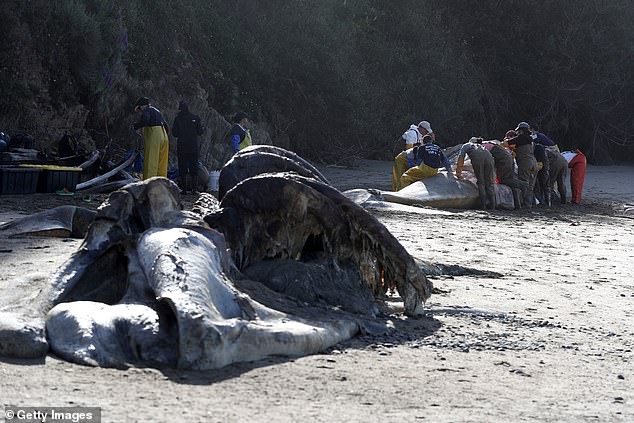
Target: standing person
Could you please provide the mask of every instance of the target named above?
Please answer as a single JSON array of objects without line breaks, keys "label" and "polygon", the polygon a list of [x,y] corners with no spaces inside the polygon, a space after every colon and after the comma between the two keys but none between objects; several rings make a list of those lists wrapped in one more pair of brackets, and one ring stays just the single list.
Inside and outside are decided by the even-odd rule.
[{"label": "standing person", "polygon": [[177,138],[177,151],[179,174],[180,183],[183,193],[187,193],[187,175],[190,175],[192,191],[195,192],[198,190],[198,166],[199,152],[198,137],[204,133],[205,128],[202,126],[200,117],[190,112],[186,102],[182,101],[179,104],[179,112],[174,121],[172,129],[173,136]]},{"label": "standing person", "polygon": [[150,100],[146,97],[140,97],[135,105],[135,112],[140,113],[140,119],[134,125],[135,130],[140,130],[144,143],[143,179],[147,179],[155,176],[167,176],[169,142],[167,132],[168,126],[159,109],[150,104]]},{"label": "standing person", "polygon": [[[485,148],[489,151],[494,159],[496,174],[499,183],[509,186],[513,193],[515,209],[520,209],[522,206],[522,199],[525,198],[528,187],[527,183],[517,178],[517,177],[514,171],[514,161],[513,156],[509,149],[501,145],[497,142],[490,141],[483,144]],[[513,130],[513,134],[506,134],[515,136],[517,135]]]},{"label": "standing person", "polygon": [[580,204],[582,199],[582,192],[586,171],[587,160],[585,155],[579,150],[575,148],[571,151],[564,151],[562,154],[568,163],[568,168],[571,168],[570,178],[570,182],[572,194],[571,202],[575,204]]},{"label": "standing person", "polygon": [[422,140],[423,144],[416,151],[417,160],[420,164],[407,170],[400,179],[400,189],[415,182],[438,174],[438,168],[445,167],[449,177],[453,177],[451,164],[442,150],[438,145],[434,144],[432,135],[425,135]]},{"label": "standing person", "polygon": [[547,154],[547,148],[543,145],[538,143],[534,143],[534,153],[537,164],[538,173],[537,171],[536,182],[534,188],[534,194],[538,199],[542,205],[549,207],[552,205],[551,196],[552,187],[550,184],[550,167],[549,158]]},{"label": "standing person", "polygon": [[248,128],[250,120],[249,116],[245,112],[241,111],[234,115],[232,120],[234,124],[231,130],[230,135],[233,152],[236,153],[244,148],[252,145],[252,139]]},{"label": "standing person", "polygon": [[456,170],[456,177],[461,179],[465,156],[468,155],[471,162],[474,173],[477,179],[481,208],[485,209],[489,208],[493,210],[496,208],[496,201],[494,184],[495,182],[494,159],[490,152],[482,145],[483,139],[480,137],[471,137],[469,142],[463,144],[459,152]]},{"label": "standing person", "polygon": [[549,170],[550,178],[549,185],[553,190],[556,182],[557,186],[557,190],[559,193],[561,205],[566,203],[566,192],[565,181],[568,164],[566,160],[562,154],[547,147],[546,152],[548,156],[549,164]]},{"label": "standing person", "polygon": [[413,147],[401,152],[395,157],[392,172],[392,191],[395,192],[401,188],[400,181],[403,174],[409,169],[413,167],[418,166],[421,162],[417,156],[417,151],[420,146],[420,142],[418,141],[413,144]]},{"label": "standing person", "polygon": [[537,172],[537,162],[534,155],[533,142],[530,131],[530,126],[525,122],[520,122],[515,130],[519,136],[507,140],[508,144],[514,151],[518,169],[518,178],[528,183],[528,189],[523,200],[523,204],[530,209],[533,204],[533,193]]}]

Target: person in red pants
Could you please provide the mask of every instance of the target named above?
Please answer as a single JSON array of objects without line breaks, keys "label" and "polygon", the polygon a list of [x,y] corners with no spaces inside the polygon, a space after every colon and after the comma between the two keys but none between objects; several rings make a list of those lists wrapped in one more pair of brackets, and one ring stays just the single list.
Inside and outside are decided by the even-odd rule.
[{"label": "person in red pants", "polygon": [[571,168],[570,179],[571,189],[572,193],[571,202],[577,204],[581,204],[583,186],[586,172],[586,166],[587,162],[586,157],[580,150],[576,149],[575,150],[562,152],[562,154],[568,163],[568,168]]}]

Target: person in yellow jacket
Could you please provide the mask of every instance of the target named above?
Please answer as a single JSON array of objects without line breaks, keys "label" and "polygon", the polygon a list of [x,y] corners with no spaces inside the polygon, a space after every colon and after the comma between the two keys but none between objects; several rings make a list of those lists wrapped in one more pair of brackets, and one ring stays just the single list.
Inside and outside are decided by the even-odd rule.
[{"label": "person in yellow jacket", "polygon": [[140,97],[135,105],[135,111],[141,114],[139,121],[134,124],[134,129],[140,132],[143,138],[144,148],[143,179],[147,179],[156,176],[160,176],[167,177],[169,140],[167,133],[168,126],[159,109],[150,104],[150,100],[146,97]]},{"label": "person in yellow jacket", "polygon": [[232,120],[234,123],[230,134],[233,152],[236,153],[241,150],[247,147],[252,145],[252,140],[251,135],[248,129],[249,121],[249,116],[244,112],[239,112],[234,115]]}]

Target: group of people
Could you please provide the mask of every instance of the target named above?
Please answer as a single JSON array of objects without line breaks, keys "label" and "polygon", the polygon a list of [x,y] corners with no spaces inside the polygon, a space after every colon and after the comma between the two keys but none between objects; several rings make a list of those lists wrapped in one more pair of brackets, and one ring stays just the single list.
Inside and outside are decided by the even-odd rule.
[{"label": "group of people", "polygon": [[[495,140],[485,141],[480,137],[473,137],[460,148],[454,176],[461,179],[466,156],[470,159],[477,182],[481,207],[485,209],[496,209],[495,182],[509,186],[513,193],[515,208],[530,207],[537,203],[552,206],[553,188],[556,183],[561,203],[566,203],[565,177],[567,168],[571,168],[572,203],[580,203],[586,168],[586,157],[577,149],[561,153],[556,143],[545,134],[534,129],[526,122],[520,122],[515,129],[507,131],[502,142]],[[429,122],[424,120],[415,125],[411,125],[398,140],[392,174],[392,190],[397,191],[417,181],[436,175],[440,168],[445,168],[449,177],[454,177],[451,164],[441,147],[435,143],[435,135]],[[151,104],[147,97],[142,97],[135,103],[135,112],[139,113],[139,119],[133,126],[143,137],[144,144],[143,179],[155,176],[168,176],[169,127],[159,109]],[[191,112],[186,101],[181,101],[171,129],[172,135],[176,138],[180,188],[187,193],[189,175],[192,191],[197,191],[198,179],[199,146],[198,139],[205,131],[199,116]],[[233,125],[226,141],[234,153],[252,144],[251,136],[248,128],[250,119],[246,113],[238,112],[233,117]]]},{"label": "group of people", "polygon": [[[140,97],[136,103],[134,111],[139,114],[139,119],[134,125],[134,129],[140,133],[144,141],[143,156],[143,179],[158,176],[167,177],[168,166],[169,136],[169,127],[160,110],[152,104],[147,97]],[[178,108],[179,112],[174,120],[171,130],[172,136],[177,139],[177,152],[179,175],[179,184],[182,191],[186,194],[188,186],[187,181],[189,176],[192,191],[197,191],[198,179],[199,146],[198,137],[204,134],[205,130],[200,117],[189,110],[189,105],[184,101],[180,101]],[[227,139],[234,153],[252,144],[249,128],[250,117],[244,112],[238,112],[232,117],[233,125]]]},{"label": "group of people", "polygon": [[[565,178],[567,169],[571,168],[571,203],[580,204],[582,197],[582,191],[586,170],[586,159],[582,152],[577,149],[561,153],[555,142],[545,134],[534,129],[526,122],[520,122],[515,129],[507,131],[502,142],[495,140],[485,141],[480,137],[473,137],[460,148],[455,171],[455,177],[462,178],[465,158],[469,157],[477,182],[480,204],[483,209],[496,209],[495,183],[507,185],[512,190],[515,208],[530,208],[537,203],[551,207],[555,184],[562,204],[566,202]],[[451,178],[454,174],[449,161],[439,146],[434,143],[435,136],[428,121],[422,121],[417,125],[413,125],[401,136],[400,145],[405,148],[395,156],[392,175],[392,190],[397,191],[414,182],[437,174],[439,168],[444,167]]]}]

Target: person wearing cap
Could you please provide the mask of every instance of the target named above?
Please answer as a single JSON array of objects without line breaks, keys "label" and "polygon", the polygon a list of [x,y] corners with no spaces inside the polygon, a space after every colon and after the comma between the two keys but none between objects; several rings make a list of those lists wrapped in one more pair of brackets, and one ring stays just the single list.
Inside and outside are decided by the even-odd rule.
[{"label": "person wearing cap", "polygon": [[403,174],[409,169],[419,165],[421,162],[417,155],[417,151],[421,144],[420,139],[413,142],[413,146],[400,153],[395,157],[392,172],[392,190],[395,192],[401,188],[400,181]]},{"label": "person wearing cap", "polygon": [[177,138],[177,151],[180,186],[183,193],[187,193],[187,176],[190,175],[192,191],[196,192],[198,189],[198,166],[199,152],[198,137],[204,133],[205,129],[202,125],[200,117],[190,112],[187,104],[184,100],[179,103],[179,112],[174,121],[172,128],[172,135]]},{"label": "person wearing cap", "polygon": [[392,154],[397,155],[402,152],[413,147],[416,144],[420,144],[423,136],[428,134],[434,136],[434,134],[430,124],[428,121],[421,121],[418,125],[412,124],[395,143],[395,147]]},{"label": "person wearing cap", "polygon": [[429,122],[424,120],[418,123],[418,131],[420,132],[421,136],[430,135],[435,142],[435,134]]},{"label": "person wearing cap", "polygon": [[140,119],[134,125],[134,130],[140,130],[143,139],[144,145],[143,179],[147,179],[155,176],[167,176],[169,141],[167,131],[168,126],[159,109],[150,104],[150,100],[146,97],[142,97],[137,100],[134,108],[135,112],[140,113]]},{"label": "person wearing cap", "polygon": [[245,112],[241,111],[236,113],[232,119],[234,124],[231,130],[230,135],[231,142],[234,153],[236,153],[244,148],[252,145],[252,140],[251,135],[248,129],[250,118]]},{"label": "person wearing cap", "polygon": [[[518,179],[514,171],[514,160],[511,151],[499,142],[487,141],[482,144],[491,154],[494,160],[496,177],[499,183],[510,187],[513,194],[515,209],[520,209],[522,205],[522,200],[525,196],[529,185],[523,181]],[[517,136],[514,130],[511,135],[507,132],[506,140]]]},{"label": "person wearing cap", "polygon": [[495,181],[495,174],[494,170],[495,166],[494,159],[490,152],[482,145],[483,138],[479,137],[471,137],[469,142],[463,144],[459,152],[456,169],[456,178],[462,178],[462,172],[464,165],[465,155],[469,157],[475,175],[477,180],[480,202],[482,209],[496,209],[496,204],[495,189],[494,185]]},{"label": "person wearing cap", "polygon": [[580,150],[576,148],[570,151],[565,151],[561,153],[568,163],[568,168],[571,169],[570,175],[571,195],[572,193],[571,202],[574,204],[580,204],[582,199],[582,191],[585,178],[587,162],[586,157]]},{"label": "person wearing cap", "polygon": [[517,137],[511,138],[507,140],[508,144],[515,153],[515,157],[518,168],[518,178],[523,181],[527,182],[528,188],[523,199],[523,204],[525,207],[532,208],[534,200],[533,193],[537,172],[537,162],[534,155],[533,140],[531,136],[530,127],[527,122],[520,122],[515,130],[518,134]]},{"label": "person wearing cap", "polygon": [[434,139],[430,133],[422,137],[423,144],[416,151],[416,161],[421,163],[419,165],[406,170],[400,179],[400,189],[401,189],[413,183],[438,174],[438,169],[444,166],[449,177],[453,177],[451,164],[441,148],[437,145],[433,143]]}]

